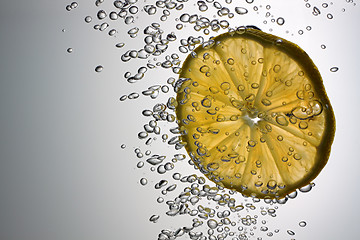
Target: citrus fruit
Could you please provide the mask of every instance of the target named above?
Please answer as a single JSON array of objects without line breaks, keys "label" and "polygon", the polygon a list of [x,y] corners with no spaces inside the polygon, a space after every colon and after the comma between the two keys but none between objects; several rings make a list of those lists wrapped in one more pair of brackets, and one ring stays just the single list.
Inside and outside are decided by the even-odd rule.
[{"label": "citrus fruit", "polygon": [[253,28],[240,27],[235,31],[220,35],[197,47],[192,55],[189,55],[183,64],[175,90],[177,94],[176,114],[182,135],[181,140],[197,168],[211,180],[221,186],[240,192],[246,196],[261,198],[283,198],[288,194],[310,183],[320,172],[328,161],[335,130],[335,118],[318,69],[308,55],[296,44]]}]

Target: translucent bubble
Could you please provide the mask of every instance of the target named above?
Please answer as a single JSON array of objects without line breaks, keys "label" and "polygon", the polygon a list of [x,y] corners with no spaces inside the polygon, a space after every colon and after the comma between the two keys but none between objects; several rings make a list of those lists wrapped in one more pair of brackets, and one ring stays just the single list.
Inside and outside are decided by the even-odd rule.
[{"label": "translucent bubble", "polygon": [[331,70],[329,71],[334,72],[336,72],[340,69],[337,67],[333,67],[329,69]]},{"label": "translucent bubble", "polygon": [[105,22],[106,23],[102,23],[100,26],[99,30],[102,31],[106,30],[109,26],[109,24]]},{"label": "translucent bubble", "polygon": [[299,191],[304,193],[309,192],[312,188],[312,184],[309,184],[305,186],[300,188]]},{"label": "translucent bubble", "polygon": [[115,45],[117,48],[121,48],[125,46],[125,43],[121,42],[123,43],[118,43]]},{"label": "translucent bubble", "polygon": [[246,8],[242,7],[235,7],[235,12],[240,15],[243,15],[249,12],[248,11]]},{"label": "translucent bubble", "polygon": [[213,219],[209,219],[207,222],[208,227],[211,229],[215,229],[218,225],[217,221]]},{"label": "translucent bubble", "polygon": [[117,20],[119,16],[116,12],[112,11],[114,12],[112,12],[109,14],[109,18],[112,20]]},{"label": "translucent bubble", "polygon": [[169,192],[175,190],[177,186],[176,184],[173,184],[171,185],[165,189],[167,190],[165,191]]},{"label": "translucent bubble", "polygon": [[320,14],[321,13],[319,9],[315,6],[313,9],[313,15],[316,16]]},{"label": "translucent bubble", "polygon": [[90,16],[86,16],[84,20],[85,20],[86,23],[90,23],[92,21],[92,17]]},{"label": "translucent bubble", "polygon": [[105,11],[103,10],[99,10],[97,14],[98,19],[100,20],[104,19],[107,15]]},{"label": "translucent bubble", "polygon": [[299,225],[300,227],[304,227],[308,224],[304,221],[300,221],[302,222],[299,222]]},{"label": "translucent bubble", "polygon": [[120,147],[123,149],[127,148],[126,147],[126,144],[122,144]]},{"label": "translucent bubble", "polygon": [[295,234],[296,233],[291,230],[287,230],[287,233],[292,236],[295,235]]},{"label": "translucent bubble", "polygon": [[138,8],[139,7],[133,6],[129,8],[129,12],[132,14],[136,14],[138,12]]},{"label": "translucent bubble", "polygon": [[129,16],[125,18],[125,24],[130,24],[134,22],[134,17],[133,16]]},{"label": "translucent bubble", "polygon": [[286,118],[285,116],[281,115],[276,117],[276,121],[279,125],[283,126],[287,126],[289,123]]},{"label": "translucent bubble", "polygon": [[333,15],[329,13],[328,15],[327,13],[327,18],[329,19],[333,19]]},{"label": "translucent bubble", "polygon": [[188,22],[189,22],[190,16],[189,14],[185,13],[180,16],[180,21],[185,23]]},{"label": "translucent bubble", "polygon": [[128,95],[129,100],[130,99],[137,99],[139,96],[139,94],[135,92]]},{"label": "translucent bubble", "polygon": [[285,22],[284,18],[280,17],[279,18],[278,17],[276,21],[278,25],[283,25]]},{"label": "translucent bubble", "polygon": [[73,7],[73,9],[78,7],[78,3],[77,2],[72,2],[70,5],[72,9]]},{"label": "translucent bubble", "polygon": [[152,215],[149,220],[151,222],[156,223],[160,217],[159,215]]},{"label": "translucent bubble", "polygon": [[108,34],[111,36],[114,36],[116,34],[116,30],[115,29],[111,29],[113,30],[110,30]]},{"label": "translucent bubble", "polygon": [[144,162],[143,161],[139,161],[137,164],[137,168],[142,168],[144,166]]},{"label": "translucent bubble", "polygon": [[148,181],[146,178],[141,178],[140,180],[140,184],[144,186],[145,185],[149,182]]},{"label": "translucent bubble", "polygon": [[165,167],[163,166],[165,165],[161,165],[157,168],[157,172],[160,174],[164,174],[166,171]]},{"label": "translucent bubble", "polygon": [[103,70],[103,66],[99,65],[95,68],[95,72],[101,72]]},{"label": "translucent bubble", "polygon": [[104,1],[105,0],[96,0],[95,3],[96,6],[100,6]]},{"label": "translucent bubble", "polygon": [[174,178],[172,179],[179,180],[180,180],[181,176],[181,174],[179,173],[174,173],[172,177]]},{"label": "translucent bubble", "polygon": [[68,53],[72,53],[73,51],[73,49],[72,48],[68,48],[67,51]]},{"label": "translucent bubble", "polygon": [[199,8],[200,11],[203,12],[207,11],[208,10],[208,6],[204,4],[205,5],[200,5]]},{"label": "translucent bubble", "polygon": [[120,97],[119,100],[121,101],[125,101],[127,99],[127,95],[124,95]]}]

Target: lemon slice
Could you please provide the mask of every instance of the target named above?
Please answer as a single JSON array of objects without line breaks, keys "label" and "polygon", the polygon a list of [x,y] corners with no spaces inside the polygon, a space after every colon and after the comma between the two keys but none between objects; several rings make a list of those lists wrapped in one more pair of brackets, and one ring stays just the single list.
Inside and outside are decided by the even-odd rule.
[{"label": "lemon slice", "polygon": [[284,39],[250,28],[239,28],[236,32],[221,34],[194,50],[195,54],[189,55],[183,64],[178,83],[175,89],[177,93],[177,101],[176,112],[180,129],[182,133],[181,139],[194,163],[209,179],[222,186],[242,193],[247,196],[262,198],[282,198],[293,191],[310,183],[320,172],[327,162],[335,131],[335,120],[332,108],[325,91],[319,71],[306,53],[296,45]]}]

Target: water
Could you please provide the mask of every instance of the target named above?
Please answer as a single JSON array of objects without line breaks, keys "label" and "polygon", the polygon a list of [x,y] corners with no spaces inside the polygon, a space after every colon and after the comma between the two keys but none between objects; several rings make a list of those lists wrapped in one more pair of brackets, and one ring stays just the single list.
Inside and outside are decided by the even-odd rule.
[{"label": "water", "polygon": [[[132,133],[139,140],[136,146],[126,142],[127,148],[135,147],[134,160],[135,171],[142,171],[146,176],[138,179],[143,188],[151,188],[157,192],[157,197],[144,203],[151,208],[156,204],[166,205],[166,212],[156,209],[154,214],[148,217],[150,222],[158,225],[159,231],[158,236],[149,236],[149,239],[165,240],[170,239],[262,239],[296,235],[297,231],[306,231],[307,222],[294,220],[291,230],[281,226],[276,226],[277,213],[287,201],[297,201],[297,196],[313,189],[314,184],[310,184],[286,196],[285,200],[273,200],[259,201],[259,199],[244,197],[240,193],[225,189],[206,179],[193,163],[184,149],[185,145],[180,137],[183,130],[177,128],[175,112],[176,102],[176,91],[181,83],[177,80],[183,62],[189,54],[194,58],[198,57],[193,51],[198,45],[209,46],[215,44],[209,37],[236,30],[240,21],[255,16],[260,19],[252,24],[266,32],[272,32],[293,41],[314,31],[321,31],[306,23],[291,27],[293,20],[288,14],[278,14],[277,5],[273,6],[266,1],[247,0],[240,3],[233,1],[215,1],[211,0],[194,2],[186,1],[157,1],[153,4],[134,0],[116,1],[110,6],[98,0],[94,3],[99,9],[95,12],[88,12],[85,18],[82,16],[85,28],[93,24],[94,31],[98,30],[106,37],[115,37],[114,50],[118,55],[122,73],[120,78],[125,90],[119,89],[119,105],[132,101],[132,105],[139,113],[132,122],[137,125],[140,131]],[[339,9],[350,9],[355,7],[353,2],[347,2],[344,8],[331,8],[331,3],[314,4],[304,0],[302,12],[309,11],[314,18],[326,17],[326,21],[335,21],[340,13]],[[170,229],[162,228],[162,221],[172,221],[178,216],[188,216],[191,220],[187,226],[174,226]],[[95,72],[101,75],[109,68],[100,62],[95,68]],[[71,3],[64,8],[70,12],[82,7],[75,3]],[[328,72],[332,74],[341,70],[340,67],[328,66]],[[287,125],[286,119],[279,116],[275,120],[281,125]],[[207,98],[200,103],[207,108],[212,104]],[[322,51],[326,51],[326,41],[318,43]],[[210,77],[209,69],[204,68],[199,70]],[[147,103],[146,108],[137,102],[141,98]],[[191,169],[192,174],[183,173],[182,168]],[[247,144],[251,147],[255,147],[256,143],[250,140]],[[228,90],[227,85],[222,85],[222,91]],[[139,144],[148,151],[142,151],[138,148]],[[72,48],[68,48],[66,52],[74,54]],[[155,152],[156,146],[160,146],[161,151]],[[276,184],[266,183],[274,189]],[[276,140],[282,141],[283,137],[279,135]],[[227,59],[228,64],[232,65],[232,59]],[[154,184],[147,179],[155,179]],[[302,157],[294,154],[295,159]],[[303,130],[308,127],[301,124]],[[125,143],[120,146],[125,150]],[[251,87],[257,89],[259,85]],[[302,228],[295,228],[296,224]],[[193,118],[186,119],[191,122]]]}]

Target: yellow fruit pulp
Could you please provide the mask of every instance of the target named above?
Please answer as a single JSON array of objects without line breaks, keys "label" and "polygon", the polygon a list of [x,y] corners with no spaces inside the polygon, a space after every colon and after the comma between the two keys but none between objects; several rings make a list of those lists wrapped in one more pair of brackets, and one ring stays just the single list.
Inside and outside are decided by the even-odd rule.
[{"label": "yellow fruit pulp", "polygon": [[327,162],[335,130],[335,120],[331,105],[326,94],[319,71],[306,53],[296,45],[288,41],[255,29],[241,28],[236,32],[221,34],[195,50],[196,56],[188,56],[183,65],[177,87],[177,103],[176,112],[182,134],[182,141],[195,164],[209,179],[227,188],[235,190],[249,196],[260,198],[282,198],[293,191],[310,183],[320,172]]}]

